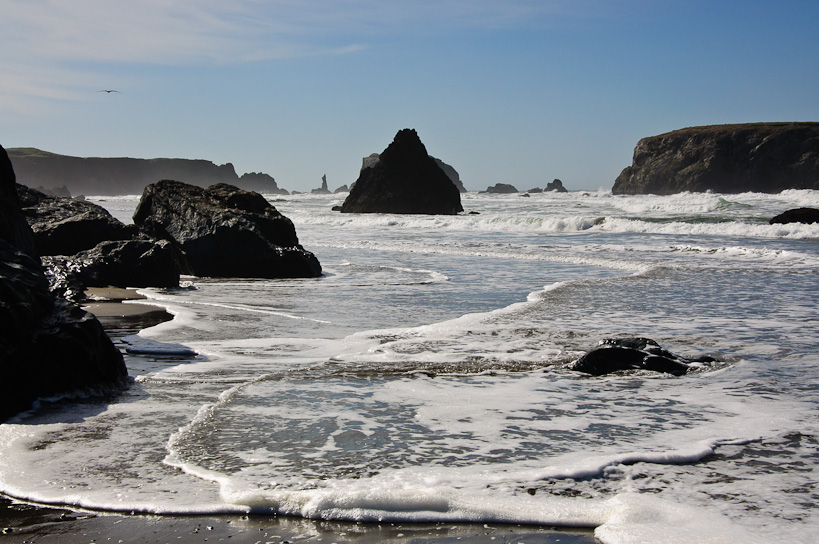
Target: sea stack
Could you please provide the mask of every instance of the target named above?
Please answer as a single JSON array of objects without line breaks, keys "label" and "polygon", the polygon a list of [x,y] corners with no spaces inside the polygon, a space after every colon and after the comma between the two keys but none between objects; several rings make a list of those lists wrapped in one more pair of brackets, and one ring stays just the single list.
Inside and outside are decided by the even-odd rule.
[{"label": "sea stack", "polygon": [[397,133],[392,143],[368,167],[366,160],[358,178],[340,209],[341,213],[380,213],[453,215],[463,211],[460,199],[460,192],[452,181],[429,154],[414,129],[403,129]]},{"label": "sea stack", "polygon": [[632,166],[625,168],[615,181],[612,192],[616,194],[673,194],[686,191],[699,192],[739,193],[746,192],[777,193],[787,189],[819,189],[819,123],[759,123],[692,127],[641,139],[635,147]]}]

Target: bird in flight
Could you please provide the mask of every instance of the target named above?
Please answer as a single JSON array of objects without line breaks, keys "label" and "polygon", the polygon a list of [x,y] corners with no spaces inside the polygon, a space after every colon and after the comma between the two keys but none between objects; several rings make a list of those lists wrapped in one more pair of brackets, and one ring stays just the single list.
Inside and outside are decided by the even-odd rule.
[{"label": "bird in flight", "polygon": [[120,93],[121,92],[116,90],[110,89],[112,90],[104,89],[102,90],[96,91],[99,92],[112,93],[112,92],[116,93]]}]

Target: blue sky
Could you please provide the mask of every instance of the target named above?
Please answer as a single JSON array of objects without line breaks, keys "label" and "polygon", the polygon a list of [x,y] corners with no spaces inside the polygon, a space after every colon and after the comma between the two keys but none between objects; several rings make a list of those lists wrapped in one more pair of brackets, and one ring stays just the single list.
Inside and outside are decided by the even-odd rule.
[{"label": "blue sky", "polygon": [[[0,0],[0,146],[34,147],[66,155],[200,158],[234,165],[238,173],[261,170],[274,176],[280,186],[294,191],[318,187],[325,173],[331,188],[356,181],[362,157],[383,150],[401,128],[415,128],[430,153],[457,168],[468,189],[479,190],[496,183],[511,183],[523,190],[560,178],[569,189],[610,188],[621,169],[630,164],[634,145],[642,137],[696,125],[766,121],[819,121],[819,1],[581,0],[417,0],[411,1],[377,0]],[[120,93],[99,93],[99,89],[118,89]]]}]

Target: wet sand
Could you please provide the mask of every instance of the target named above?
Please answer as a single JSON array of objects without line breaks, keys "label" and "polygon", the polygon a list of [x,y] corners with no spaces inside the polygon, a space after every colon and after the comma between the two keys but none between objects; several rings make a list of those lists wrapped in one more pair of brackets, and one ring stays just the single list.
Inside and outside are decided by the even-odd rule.
[{"label": "wet sand", "polygon": [[[308,542],[374,544],[528,543],[595,544],[592,529],[559,529],[546,527],[496,524],[419,523],[407,524],[346,523],[274,516],[161,516],[92,512],[23,503],[0,495],[0,543],[53,543],[58,544],[121,543],[201,543],[228,542],[234,544],[276,544]],[[89,289],[86,294],[89,300],[81,306],[95,314],[115,342],[120,338],[172,318],[164,309],[155,306],[122,302],[143,298],[133,290],[115,288]]]}]

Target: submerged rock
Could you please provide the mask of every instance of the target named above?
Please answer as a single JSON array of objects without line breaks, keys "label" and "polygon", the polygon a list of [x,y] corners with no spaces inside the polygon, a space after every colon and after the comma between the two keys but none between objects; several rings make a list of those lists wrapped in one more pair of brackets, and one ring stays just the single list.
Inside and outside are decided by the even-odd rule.
[{"label": "submerged rock", "polygon": [[751,124],[722,125],[687,128],[639,140],[635,148],[632,166],[625,168],[617,178],[612,189],[613,194],[672,194],[685,191],[731,193],[750,192],[777,193],[787,189],[819,189],[819,123],[755,123]]},{"label": "submerged rock", "polygon": [[262,278],[315,277],[321,275],[321,266],[315,256],[300,245],[292,222],[280,213],[258,193],[244,191],[228,184],[217,184],[205,189],[176,181],[164,180],[147,186],[134,213],[134,222],[146,235],[170,241],[178,248],[182,257],[183,272],[197,276]]},{"label": "submerged rock", "polygon": [[804,208],[799,208],[788,210],[770,219],[769,224],[776,224],[799,223],[811,224],[819,222],[819,209],[803,207]]},{"label": "submerged rock", "polygon": [[599,346],[568,365],[568,369],[596,376],[608,374],[613,372],[629,370],[647,370],[671,374],[679,376],[685,374],[691,367],[692,363],[705,363],[715,361],[710,357],[703,357],[692,359],[679,357],[661,348],[655,341],[645,338],[637,337],[635,338],[605,339],[600,342]]},{"label": "submerged rock", "polygon": [[366,157],[358,179],[352,187],[340,210],[343,213],[441,214],[450,215],[463,212],[459,190],[447,175],[429,155],[415,130],[403,129],[397,133],[392,143],[377,157]]},{"label": "submerged rock", "polygon": [[100,389],[125,386],[128,374],[121,354],[106,335],[99,321],[92,315],[52,294],[34,246],[34,236],[19,208],[14,172],[5,150],[0,146],[0,421],[29,408],[36,399],[80,389]]}]

